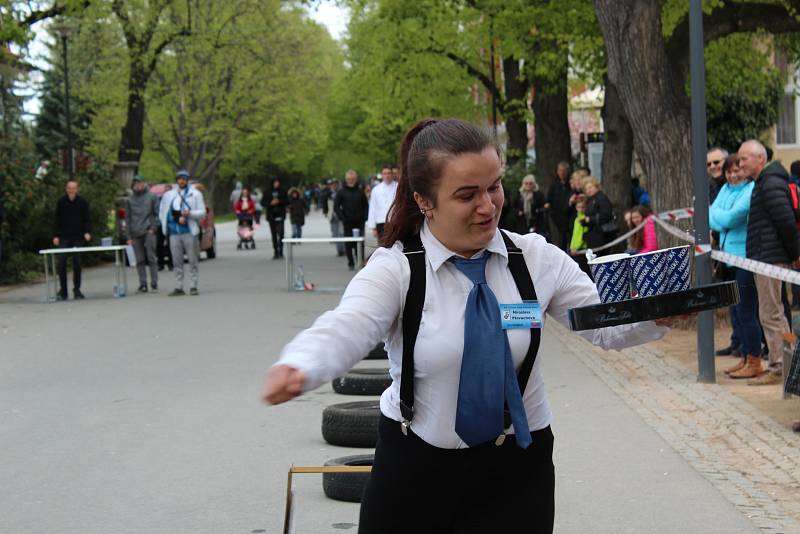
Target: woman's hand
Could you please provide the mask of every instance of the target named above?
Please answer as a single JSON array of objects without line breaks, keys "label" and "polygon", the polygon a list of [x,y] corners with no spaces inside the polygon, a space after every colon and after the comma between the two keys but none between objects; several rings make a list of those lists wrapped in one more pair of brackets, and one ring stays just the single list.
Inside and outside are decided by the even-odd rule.
[{"label": "woman's hand", "polygon": [[304,373],[294,368],[287,365],[277,365],[270,368],[266,377],[263,399],[267,404],[280,404],[301,395],[305,377]]}]

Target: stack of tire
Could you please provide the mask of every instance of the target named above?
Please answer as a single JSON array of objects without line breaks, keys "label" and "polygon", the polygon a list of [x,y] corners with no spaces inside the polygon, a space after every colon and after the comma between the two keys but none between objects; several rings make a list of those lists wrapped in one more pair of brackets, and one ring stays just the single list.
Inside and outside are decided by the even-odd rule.
[{"label": "stack of tire", "polygon": [[[373,453],[345,456],[326,461],[325,466],[372,466],[374,458],[374,448],[377,442],[378,424],[380,417],[379,397],[392,382],[387,367],[371,367],[369,368],[356,368],[333,381],[332,386],[336,393],[345,395],[374,396],[374,399],[333,404],[324,409],[322,419],[322,434],[325,441],[332,445],[356,448],[373,448]],[[323,491],[328,498],[349,502],[361,502],[365,485],[369,477],[369,473],[324,473],[323,478]],[[368,360],[387,360],[387,354],[382,342],[363,359]]]}]

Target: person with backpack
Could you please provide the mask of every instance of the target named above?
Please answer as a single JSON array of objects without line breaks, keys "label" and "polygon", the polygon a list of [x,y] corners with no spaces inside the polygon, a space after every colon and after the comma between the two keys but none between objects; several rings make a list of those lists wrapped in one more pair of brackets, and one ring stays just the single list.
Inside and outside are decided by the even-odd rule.
[{"label": "person with backpack", "polygon": [[[535,233],[522,235],[497,229],[504,199],[500,151],[490,131],[457,119],[420,121],[408,131],[401,143],[401,172],[395,205],[378,248],[364,268],[353,278],[337,308],[322,315],[283,349],[280,359],[267,373],[263,398],[270,404],[283,403],[346,372],[381,340],[386,340],[393,382],[382,394],[378,441],[372,470],[361,505],[359,533],[438,532],[504,532],[552,533],[554,517],[554,484],[552,415],[545,392],[539,351],[544,313],[566,326],[569,309],[600,302],[596,287],[569,256]],[[650,321],[577,333],[599,346],[616,349],[658,339],[668,330]],[[413,512],[399,521],[393,510],[413,502]]]}]

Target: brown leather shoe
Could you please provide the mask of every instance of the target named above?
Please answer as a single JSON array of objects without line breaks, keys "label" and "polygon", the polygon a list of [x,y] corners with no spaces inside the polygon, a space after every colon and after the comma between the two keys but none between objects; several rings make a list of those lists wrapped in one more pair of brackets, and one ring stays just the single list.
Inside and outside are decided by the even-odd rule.
[{"label": "brown leather shoe", "polygon": [[761,358],[759,357],[748,355],[744,366],[739,370],[729,374],[730,377],[736,379],[742,379],[759,377],[765,372],[762,368]]},{"label": "brown leather shoe", "polygon": [[747,359],[747,357],[743,357],[739,359],[739,360],[735,365],[728,368],[724,370],[725,374],[729,375],[734,372],[738,371],[745,367]]},{"label": "brown leather shoe", "polygon": [[748,385],[756,386],[761,385],[779,385],[783,383],[782,376],[780,373],[767,372],[762,375],[747,382]]}]

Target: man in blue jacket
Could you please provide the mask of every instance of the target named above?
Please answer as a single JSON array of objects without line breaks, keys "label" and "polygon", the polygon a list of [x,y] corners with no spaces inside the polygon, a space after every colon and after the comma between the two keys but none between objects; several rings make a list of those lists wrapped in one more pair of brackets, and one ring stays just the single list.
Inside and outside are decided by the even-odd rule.
[{"label": "man in blue jacket", "polygon": [[[743,143],[738,151],[741,173],[755,180],[747,228],[746,254],[748,258],[782,267],[800,266],[797,228],[788,187],[788,173],[777,160],[767,164],[767,153],[765,147],[755,139]],[[760,360],[757,368],[752,369],[753,380],[747,383],[754,385],[780,384],[782,380],[782,360],[784,340],[790,333],[781,298],[781,280],[755,273],[755,283],[758,294],[759,316],[769,351],[768,373],[762,370]]]}]

